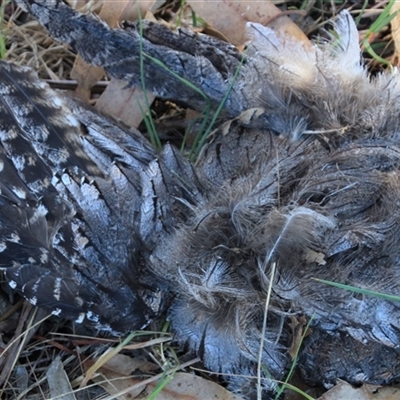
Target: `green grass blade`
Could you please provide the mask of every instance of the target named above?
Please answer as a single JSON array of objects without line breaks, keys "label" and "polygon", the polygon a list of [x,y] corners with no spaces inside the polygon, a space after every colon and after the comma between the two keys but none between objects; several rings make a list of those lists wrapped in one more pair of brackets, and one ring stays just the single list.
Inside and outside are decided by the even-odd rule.
[{"label": "green grass blade", "polygon": [[140,70],[141,85],[143,91],[146,108],[144,111],[140,103],[139,105],[151,142],[157,149],[161,149],[162,145],[156,129],[154,123],[152,116],[151,117],[150,105],[148,101],[144,73],[144,64],[143,41],[143,22],[141,16],[140,10],[138,7],[139,23],[139,30],[140,38],[139,42]]},{"label": "green grass blade", "polygon": [[314,280],[318,282],[342,289],[370,296],[372,296],[384,299],[390,301],[400,301],[400,296],[391,295],[366,289],[364,289],[356,287],[349,285],[339,283],[326,280],[317,278],[311,278]]}]

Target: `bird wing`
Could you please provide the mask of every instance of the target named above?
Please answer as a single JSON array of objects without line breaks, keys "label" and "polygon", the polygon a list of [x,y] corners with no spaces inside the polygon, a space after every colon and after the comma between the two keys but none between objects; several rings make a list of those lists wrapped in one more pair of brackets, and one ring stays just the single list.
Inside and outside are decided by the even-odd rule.
[{"label": "bird wing", "polygon": [[46,308],[54,314],[93,324],[99,328],[117,332],[144,327],[157,314],[162,304],[162,295],[156,284],[149,282],[148,276],[140,271],[148,247],[142,245],[139,229],[141,208],[142,180],[149,163],[156,158],[154,148],[136,132],[127,132],[100,115],[70,100],[66,100],[43,84],[31,70],[0,62],[0,190],[0,264],[10,285],[32,303]]}]

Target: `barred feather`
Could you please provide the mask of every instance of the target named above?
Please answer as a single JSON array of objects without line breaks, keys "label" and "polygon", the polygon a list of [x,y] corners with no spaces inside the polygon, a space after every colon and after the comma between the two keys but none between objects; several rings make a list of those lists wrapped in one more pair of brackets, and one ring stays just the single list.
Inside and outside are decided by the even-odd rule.
[{"label": "barred feather", "polygon": [[[141,247],[138,224],[142,191],[140,174],[156,156],[149,144],[136,133],[129,134],[113,123],[73,102],[65,100],[42,84],[30,70],[2,62],[0,66],[0,100],[2,107],[1,125],[3,134],[1,138],[1,157],[3,167],[0,172],[2,195],[0,207],[0,220],[1,264],[11,287],[17,290],[33,304],[44,307],[55,314],[81,322],[86,321],[96,327],[114,332],[121,332],[146,326],[163,306],[163,296],[157,286],[140,274],[140,266],[147,251]],[[70,111],[68,103],[74,107],[79,113]]]}]

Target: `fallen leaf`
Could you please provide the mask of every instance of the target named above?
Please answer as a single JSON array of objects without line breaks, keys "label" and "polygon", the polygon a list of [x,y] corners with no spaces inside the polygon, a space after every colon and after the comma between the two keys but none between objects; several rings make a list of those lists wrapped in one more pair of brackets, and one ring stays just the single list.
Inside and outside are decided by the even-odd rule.
[{"label": "fallen leaf", "polygon": [[49,385],[50,390],[51,398],[56,398],[60,400],[77,400],[74,394],[67,375],[64,369],[63,363],[62,363],[60,358],[56,357],[50,365],[46,373],[46,377]]},{"label": "fallen leaf", "polygon": [[337,385],[328,391],[322,396],[316,400],[396,400],[400,399],[400,387],[383,387],[372,385],[366,384],[359,388],[355,388],[346,382],[340,380]]},{"label": "fallen leaf", "polygon": [[96,84],[104,75],[104,68],[92,66],[88,64],[78,55],[75,60],[73,68],[71,72],[71,78],[77,81],[77,87],[73,95],[85,102],[89,102],[91,94],[90,90],[92,86]]},{"label": "fallen leaf", "polygon": [[318,400],[372,400],[373,398],[370,392],[364,387],[359,388],[355,388],[351,385],[343,381],[339,381],[338,384],[318,398]]},{"label": "fallen leaf", "polygon": [[[135,371],[139,370],[143,372],[149,372],[159,368],[158,366],[150,362],[140,358],[134,358],[121,354],[116,354],[101,367],[102,372],[109,371],[122,375],[127,376],[131,375]],[[95,362],[91,361],[88,365]]]},{"label": "fallen leaf", "polygon": [[[116,354],[95,371],[97,372],[90,379],[95,382],[111,395],[118,399],[124,400],[127,398],[135,398],[144,391],[144,387],[142,384],[142,380],[137,378],[137,376],[133,377],[131,375],[138,370],[145,373],[158,369],[158,366],[140,358],[134,358],[121,354]],[[86,373],[96,364],[97,360],[87,360],[83,365]]]},{"label": "fallen leaf", "polygon": [[17,393],[21,393],[25,391],[28,387],[29,379],[29,375],[27,370],[25,366],[21,365],[17,365],[14,369],[13,373],[13,377],[15,380],[13,383],[13,388]]},{"label": "fallen leaf", "polygon": [[147,91],[147,102],[146,99],[145,94],[141,88],[133,87],[127,87],[126,81],[116,79],[112,79],[105,90],[96,103],[96,109],[118,118],[129,126],[134,127],[138,127],[141,122],[148,107],[156,97],[151,93]]},{"label": "fallen leaf", "polygon": [[[162,390],[157,396],[157,400],[202,400],[207,399],[230,400],[242,400],[242,398],[230,392],[216,383],[211,381],[189,373],[175,373],[172,379]],[[138,399],[145,399],[154,391],[157,386],[158,382],[152,382],[146,386],[146,392],[141,395]]]},{"label": "fallen leaf", "polygon": [[198,1],[189,1],[190,6],[194,10],[196,14],[202,18],[215,29],[223,33],[234,45],[241,45],[247,40],[246,33],[246,22],[257,22],[264,25],[266,24],[270,27],[298,40],[311,45],[307,37],[295,23],[293,23],[289,17],[284,15],[280,16],[282,13],[275,5],[268,1],[255,1],[257,2],[217,0],[212,2]]},{"label": "fallen leaf", "polygon": [[372,396],[372,400],[399,400],[400,398],[400,387],[380,387],[375,390]]},{"label": "fallen leaf", "polygon": [[292,332],[292,336],[291,345],[289,349],[289,354],[293,360],[298,352],[299,348],[301,347],[304,336],[304,330],[307,325],[307,319],[303,316],[290,316],[290,322],[289,326],[290,326]]},{"label": "fallen leaf", "polygon": [[124,400],[128,398],[132,399],[137,398],[143,392],[144,388],[139,379],[130,377],[125,377],[113,372],[108,371],[107,373],[103,373],[99,371],[99,374],[92,378],[92,380],[105,390],[113,399]]}]

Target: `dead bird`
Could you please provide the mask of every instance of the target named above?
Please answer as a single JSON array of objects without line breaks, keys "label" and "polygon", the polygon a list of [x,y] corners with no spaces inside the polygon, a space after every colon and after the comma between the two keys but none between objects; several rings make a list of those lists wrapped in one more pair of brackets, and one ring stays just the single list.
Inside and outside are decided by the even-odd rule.
[{"label": "dead bird", "polygon": [[[35,304],[46,308],[57,314],[116,333],[142,328],[155,319],[167,316],[178,341],[189,345],[211,371],[224,373],[231,388],[247,398],[255,396],[257,381],[267,395],[276,389],[275,379],[282,380],[292,362],[289,350],[295,345],[293,322],[310,321],[310,330],[300,349],[298,369],[310,383],[332,386],[339,377],[354,383],[388,384],[399,378],[399,302],[328,285],[323,280],[392,295],[400,296],[399,236],[400,162],[398,118],[400,108],[398,70],[370,77],[361,62],[356,26],[346,11],[334,22],[339,38],[307,49],[269,29],[251,24],[249,28],[254,40],[248,49],[246,61],[236,93],[244,97],[235,100],[235,118],[219,130],[194,167],[169,145],[159,155],[138,132],[129,131],[77,103],[52,93],[24,69],[3,63],[0,69],[1,119],[2,201],[0,208],[1,263],[10,286]],[[25,5],[51,9],[55,5],[25,0]],[[250,123],[244,122],[243,114],[250,111],[257,117]],[[75,38],[73,30],[62,39]],[[71,29],[66,21],[62,29]]]}]

